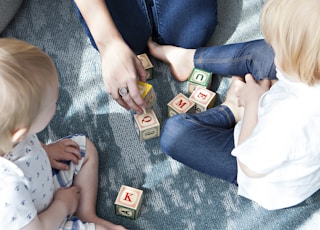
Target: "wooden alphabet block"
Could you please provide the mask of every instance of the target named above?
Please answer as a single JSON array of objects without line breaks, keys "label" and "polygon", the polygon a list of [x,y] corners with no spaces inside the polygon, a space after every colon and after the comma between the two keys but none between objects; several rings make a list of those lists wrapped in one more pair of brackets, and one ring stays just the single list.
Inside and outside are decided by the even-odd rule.
[{"label": "wooden alphabet block", "polygon": [[187,84],[187,92],[191,95],[197,86],[202,86],[205,88],[209,88],[211,84],[212,78],[212,73],[201,69],[195,68],[194,68],[188,79]]},{"label": "wooden alphabet block", "polygon": [[138,86],[140,93],[142,97],[145,101],[147,104],[147,110],[151,109],[156,100],[156,96],[153,88],[151,84],[145,82],[139,81],[138,82]]},{"label": "wooden alphabet block", "polygon": [[115,211],[116,215],[118,215],[130,218],[135,220],[137,217],[142,202],[143,192],[142,190],[123,185],[122,185],[119,192],[115,202]]},{"label": "wooden alphabet block", "polygon": [[196,113],[202,112],[208,110],[206,109],[211,108],[214,106],[216,99],[216,93],[209,90],[201,86],[198,86],[189,98],[189,99],[195,103],[195,109]]},{"label": "wooden alphabet block", "polygon": [[174,116],[174,115],[182,113],[194,113],[195,111],[195,103],[183,94],[181,93],[180,93],[167,104],[168,108],[168,117]]},{"label": "wooden alphabet block", "polygon": [[142,53],[144,54],[137,55],[138,58],[141,62],[143,66],[147,72],[148,73],[147,80],[152,79],[153,77],[153,65],[150,60],[146,53]]},{"label": "wooden alphabet block", "polygon": [[137,133],[141,142],[145,140],[151,139],[159,136],[160,134],[160,124],[153,110],[150,110],[140,115],[138,114],[134,114],[134,122]]}]

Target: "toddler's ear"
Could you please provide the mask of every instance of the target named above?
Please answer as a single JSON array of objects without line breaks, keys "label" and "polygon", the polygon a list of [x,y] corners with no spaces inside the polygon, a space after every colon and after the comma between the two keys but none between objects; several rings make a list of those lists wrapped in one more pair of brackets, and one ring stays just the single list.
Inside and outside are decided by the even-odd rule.
[{"label": "toddler's ear", "polygon": [[12,133],[11,140],[13,144],[15,144],[22,140],[26,134],[27,134],[28,130],[27,128],[20,128],[18,129]]}]

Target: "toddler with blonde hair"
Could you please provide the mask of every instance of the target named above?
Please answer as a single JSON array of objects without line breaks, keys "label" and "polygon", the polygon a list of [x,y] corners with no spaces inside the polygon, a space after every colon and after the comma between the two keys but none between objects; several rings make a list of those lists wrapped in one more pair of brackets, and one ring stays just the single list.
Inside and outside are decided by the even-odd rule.
[{"label": "toddler with blonde hair", "polygon": [[[274,62],[277,69],[277,82],[273,85],[270,79],[256,79],[251,74],[247,74],[244,79],[234,78],[227,94],[226,101],[220,105],[199,114],[181,114],[168,119],[162,129],[160,144],[163,151],[170,156],[192,168],[238,185],[238,194],[256,202],[263,207],[270,210],[286,208],[299,204],[316,192],[320,187],[320,105],[318,101],[320,97],[320,31],[317,26],[320,19],[320,0],[266,0],[261,16],[261,26],[266,42],[270,44],[275,54]],[[197,51],[168,46],[161,46],[150,42],[151,53],[170,64],[171,68],[175,70],[177,77],[182,66],[178,63],[188,58],[189,69],[192,64],[192,56]],[[210,67],[210,59],[203,59],[206,66]],[[211,48],[200,48],[204,53]],[[175,53],[177,58],[172,62]]]},{"label": "toddler with blonde hair", "polygon": [[[55,113],[58,96],[58,75],[52,59],[45,53],[31,44],[16,39],[2,38],[0,42],[0,165],[0,229],[125,229],[97,216],[95,211],[98,182],[98,156],[96,148],[91,141],[82,135],[71,135],[49,145],[45,145],[39,141],[36,134],[46,127]],[[60,160],[67,160],[68,164],[63,164]]]}]

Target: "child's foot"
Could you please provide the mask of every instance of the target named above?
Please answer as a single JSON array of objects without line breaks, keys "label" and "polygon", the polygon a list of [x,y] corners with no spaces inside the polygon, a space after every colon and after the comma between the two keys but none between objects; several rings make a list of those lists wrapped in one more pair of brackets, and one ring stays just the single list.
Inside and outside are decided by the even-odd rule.
[{"label": "child's foot", "polygon": [[237,94],[239,89],[245,85],[243,77],[233,76],[231,82],[229,89],[227,92],[225,101],[221,104],[227,106],[228,106],[234,115],[236,123],[237,122],[242,118],[244,110],[244,108],[239,106]]},{"label": "child's foot", "polygon": [[148,45],[149,50],[151,54],[151,55],[160,60],[168,64],[175,79],[179,81],[186,81],[191,73],[194,67],[193,60],[195,49],[187,49],[169,45],[160,45],[150,39],[149,38]]},{"label": "child's foot", "polygon": [[95,223],[96,225],[96,229],[98,230],[102,229],[113,230],[125,230],[127,229],[120,225],[117,225],[109,221],[103,219],[97,216],[92,216],[85,220],[88,222]]}]

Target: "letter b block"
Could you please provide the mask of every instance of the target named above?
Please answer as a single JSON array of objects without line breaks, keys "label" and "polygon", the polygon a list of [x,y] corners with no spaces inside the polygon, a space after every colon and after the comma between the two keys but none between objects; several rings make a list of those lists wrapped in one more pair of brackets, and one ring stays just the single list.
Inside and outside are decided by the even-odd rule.
[{"label": "letter b block", "polygon": [[119,192],[115,202],[115,211],[116,215],[118,215],[130,218],[135,220],[137,217],[142,202],[143,192],[142,190],[123,185],[122,185]]},{"label": "letter b block", "polygon": [[196,88],[197,86],[201,86],[205,88],[209,88],[212,80],[212,73],[201,69],[195,68],[194,68],[188,79],[187,84],[187,90],[190,95],[191,95]]},{"label": "letter b block", "polygon": [[160,134],[160,124],[153,110],[150,110],[140,115],[138,114],[134,114],[135,127],[137,132],[140,139],[140,141],[142,141],[154,138],[159,136]]},{"label": "letter b block", "polygon": [[180,93],[167,104],[168,108],[168,117],[174,116],[174,115],[182,113],[194,113],[195,111],[195,103],[192,101],[187,97],[181,93]]},{"label": "letter b block", "polygon": [[146,53],[141,53],[143,54],[137,55],[137,56],[140,61],[141,62],[143,67],[144,67],[148,74],[147,76],[147,80],[149,80],[153,78],[153,65],[150,60]]}]

